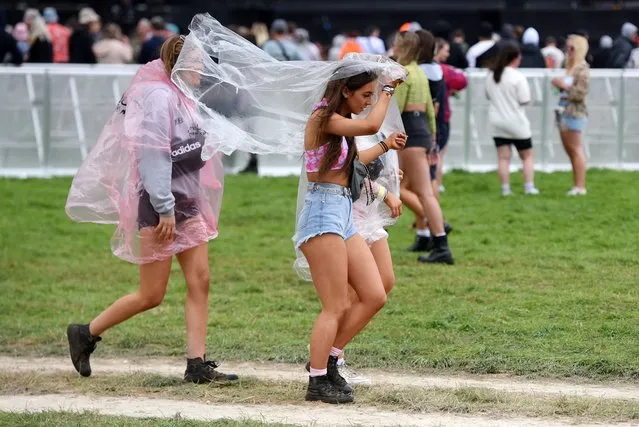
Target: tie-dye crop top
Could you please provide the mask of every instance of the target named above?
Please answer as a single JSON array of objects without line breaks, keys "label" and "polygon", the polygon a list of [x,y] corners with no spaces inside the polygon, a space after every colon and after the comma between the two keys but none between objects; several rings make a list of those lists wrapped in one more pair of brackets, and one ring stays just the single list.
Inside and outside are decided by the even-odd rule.
[{"label": "tie-dye crop top", "polygon": [[[319,171],[322,159],[327,151],[330,143],[327,143],[316,149],[310,150],[305,150],[304,155],[306,162],[306,172],[310,173],[314,173]],[[348,156],[349,148],[348,143],[345,137],[342,137],[341,144],[341,152],[337,161],[331,168],[331,170],[339,170],[344,167]],[[325,108],[327,105],[326,99],[322,99],[322,101],[314,106],[313,111],[314,112],[321,108]]]}]

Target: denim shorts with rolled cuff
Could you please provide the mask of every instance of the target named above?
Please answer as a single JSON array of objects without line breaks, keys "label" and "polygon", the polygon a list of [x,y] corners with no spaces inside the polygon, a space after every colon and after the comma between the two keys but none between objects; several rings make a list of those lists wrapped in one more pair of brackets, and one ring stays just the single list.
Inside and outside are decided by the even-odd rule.
[{"label": "denim shorts with rolled cuff", "polygon": [[564,113],[561,117],[560,122],[560,128],[565,128],[573,132],[583,132],[587,124],[587,117],[576,117],[568,115]]},{"label": "denim shorts with rolled cuff", "polygon": [[324,183],[309,183],[303,206],[299,216],[295,236],[295,248],[297,249],[312,238],[326,234],[336,234],[346,241],[358,233],[353,223],[352,200],[350,190],[339,185]]}]

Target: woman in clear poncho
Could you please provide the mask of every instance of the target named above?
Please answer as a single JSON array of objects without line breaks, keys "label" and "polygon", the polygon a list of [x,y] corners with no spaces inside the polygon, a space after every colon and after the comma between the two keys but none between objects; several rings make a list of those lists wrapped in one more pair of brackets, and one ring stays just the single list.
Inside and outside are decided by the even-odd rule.
[{"label": "woman in clear poncho", "polygon": [[[194,88],[183,82],[176,82],[191,98],[197,100],[206,116],[203,127],[212,137],[203,149],[203,157],[219,151],[229,154],[235,150],[264,154],[274,153],[299,155],[306,150],[298,197],[302,202],[298,212],[295,245],[300,255],[297,264],[307,261],[323,306],[311,338],[311,374],[306,399],[333,403],[353,401],[351,389],[335,368],[337,357],[329,357],[331,346],[334,356],[362,329],[385,303],[386,293],[371,251],[362,237],[354,230],[352,213],[353,207],[347,186],[356,151],[352,137],[375,134],[382,126],[390,104],[392,85],[381,91],[383,82],[389,83],[406,78],[406,69],[389,59],[371,55],[357,55],[336,63],[277,61],[230,32],[209,16],[197,15],[191,25],[192,35],[205,53],[203,74],[211,84]],[[359,153],[361,163],[368,163],[392,148],[402,148],[404,139],[394,132],[402,129],[390,129],[388,138]],[[361,113],[376,97],[380,99],[365,118],[352,120],[350,115]],[[348,296],[349,282],[359,295],[352,306]],[[366,197],[384,197],[381,187],[375,186]],[[220,106],[218,93],[228,97],[229,101]]]},{"label": "woman in clear poncho", "polygon": [[[369,164],[392,149],[401,149],[405,142],[405,135],[396,132],[372,147],[358,152],[353,137],[377,133],[382,126],[396,83],[384,86],[375,105],[365,119],[351,119],[351,115],[362,113],[373,101],[376,92],[378,75],[370,70],[339,79],[340,68],[336,73],[338,77],[331,80],[326,87],[322,101],[315,109],[307,123],[304,140],[305,167],[308,184],[303,206],[298,219],[294,240],[296,249],[300,249],[309,264],[311,275],[322,304],[322,311],[317,318],[311,337],[310,377],[305,400],[319,400],[329,403],[347,403],[353,401],[353,391],[337,370],[337,360],[343,349],[368,323],[385,304],[386,294],[375,260],[363,237],[356,230],[353,223],[353,202],[349,187],[349,178],[356,156],[362,164]],[[349,285],[355,290],[358,299],[351,303],[348,295]],[[375,193],[379,199],[384,197],[384,191],[379,188]]]},{"label": "woman in clear poncho", "polygon": [[[196,104],[185,96],[169,78],[185,43],[184,36],[173,36],[162,45],[161,58],[141,67],[101,134],[97,143],[75,176],[66,205],[67,214],[76,221],[118,224],[112,240],[113,254],[123,259],[140,265],[140,286],[138,291],[120,298],[88,324],[73,324],[68,326],[67,333],[73,365],[82,376],[91,376],[90,356],[106,330],[136,315],[159,305],[165,294],[170,274],[173,255],[177,257],[186,280],[187,292],[185,311],[187,335],[187,367],[184,380],[199,383],[237,379],[236,375],[227,375],[216,371],[217,363],[206,360],[205,353],[209,282],[208,241],[216,237],[223,187],[223,168],[219,154],[203,161],[200,155],[209,135],[202,128]],[[200,83],[199,73],[181,70],[183,80],[197,87]]]},{"label": "woman in clear poncho", "polygon": [[[402,212],[402,203],[399,197],[402,172],[399,168],[397,151],[391,150],[368,165],[370,181],[364,187],[364,194],[353,203],[353,223],[359,234],[363,237],[370,249],[378,269],[384,289],[388,296],[395,284],[395,277],[391,253],[388,241],[387,227],[393,225]],[[385,135],[389,135],[394,132],[405,132],[397,105],[391,104],[388,110],[380,131],[376,135],[354,137],[358,151],[363,151],[373,147],[385,139]],[[360,375],[347,365],[343,351],[337,361],[337,369],[340,375],[351,385],[371,385],[371,378]],[[304,280],[311,280],[308,263],[302,253],[298,249],[295,267],[299,276]],[[298,202],[304,202],[306,187],[308,183],[303,174],[300,180],[300,191],[298,195]],[[349,301],[353,303],[358,301],[358,296],[352,286],[349,290]],[[365,114],[353,117],[357,119],[363,119]],[[305,367],[310,372],[310,361]],[[298,214],[301,209],[298,205]]]}]

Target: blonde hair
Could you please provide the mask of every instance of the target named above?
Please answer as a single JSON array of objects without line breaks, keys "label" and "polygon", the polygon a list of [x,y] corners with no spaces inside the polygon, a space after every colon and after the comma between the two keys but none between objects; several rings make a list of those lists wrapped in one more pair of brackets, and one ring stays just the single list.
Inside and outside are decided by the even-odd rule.
[{"label": "blonde hair", "polygon": [[44,39],[51,42],[51,36],[46,23],[40,13],[37,9],[27,9],[24,16],[24,21],[28,23],[29,31],[29,35],[32,43],[33,42],[38,39]]},{"label": "blonde hair", "polygon": [[589,49],[589,45],[587,40],[585,37],[578,35],[570,35],[567,41],[572,42],[575,50],[574,54],[566,59],[565,67],[569,73],[571,72],[574,67],[581,64],[586,61],[587,53]]},{"label": "blonde hair", "polygon": [[397,57],[397,61],[402,65],[407,65],[412,62],[417,60],[417,58],[420,52],[420,40],[418,35],[413,32],[402,32],[396,35],[394,50]]},{"label": "blonde hair", "polygon": [[257,22],[252,25],[251,31],[256,40],[256,44],[260,47],[264,45],[269,38],[269,33],[268,28],[266,24]]},{"label": "blonde hair", "polygon": [[166,72],[170,75],[177,61],[183,47],[184,43],[185,37],[181,35],[174,35],[166,40],[161,46],[160,55],[161,60],[163,61]]}]

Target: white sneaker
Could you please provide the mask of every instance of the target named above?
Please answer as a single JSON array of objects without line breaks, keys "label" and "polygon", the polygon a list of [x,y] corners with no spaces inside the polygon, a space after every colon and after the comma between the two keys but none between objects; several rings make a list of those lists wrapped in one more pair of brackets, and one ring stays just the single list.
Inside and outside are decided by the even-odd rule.
[{"label": "white sneaker", "polygon": [[351,385],[369,386],[373,383],[370,378],[358,374],[347,366],[346,363],[342,365],[338,365],[338,371],[341,376]]},{"label": "white sneaker", "polygon": [[444,193],[446,190],[446,189],[444,185],[440,185],[439,187],[439,191],[440,193]]},{"label": "white sneaker", "polygon": [[525,189],[524,193],[527,195],[539,195],[540,193],[540,191],[536,188],[532,187],[534,188],[526,189]]},{"label": "white sneaker", "polygon": [[587,194],[587,190],[584,188],[573,187],[567,194],[567,196],[584,196]]},{"label": "white sneaker", "polygon": [[511,196],[512,195],[512,191],[509,189],[507,190],[502,190],[502,196],[507,197]]}]

